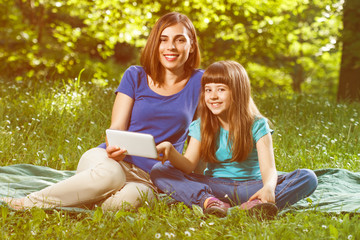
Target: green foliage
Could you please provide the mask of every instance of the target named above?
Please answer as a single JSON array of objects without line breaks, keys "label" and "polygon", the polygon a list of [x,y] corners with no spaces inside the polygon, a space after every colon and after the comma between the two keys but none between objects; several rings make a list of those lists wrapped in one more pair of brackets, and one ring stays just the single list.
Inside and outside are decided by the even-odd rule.
[{"label": "green foliage", "polygon": [[305,0],[273,0],[269,1],[237,0],[203,0],[169,1],[159,0],[154,2],[149,0],[134,1],[126,0],[117,1],[111,0],[105,1],[71,0],[67,1],[17,0],[12,1],[0,0],[0,26],[1,43],[0,48],[0,71],[2,76],[15,78],[21,80],[35,77],[39,79],[75,78],[82,68],[93,72],[88,74],[96,81],[117,78],[120,72],[116,67],[111,67],[114,63],[128,66],[137,63],[140,50],[144,45],[152,26],[161,15],[170,11],[179,11],[189,16],[193,21],[198,33],[203,59],[203,69],[215,60],[231,59],[236,60],[245,65],[257,65],[274,73],[279,73],[280,78],[275,76],[265,78],[257,75],[251,76],[255,83],[259,83],[262,89],[266,80],[266,87],[277,87],[299,91],[303,82],[310,86],[329,87],[329,91],[333,93],[338,74],[339,54],[339,31],[342,27],[341,17],[342,1],[326,0],[309,1]]}]

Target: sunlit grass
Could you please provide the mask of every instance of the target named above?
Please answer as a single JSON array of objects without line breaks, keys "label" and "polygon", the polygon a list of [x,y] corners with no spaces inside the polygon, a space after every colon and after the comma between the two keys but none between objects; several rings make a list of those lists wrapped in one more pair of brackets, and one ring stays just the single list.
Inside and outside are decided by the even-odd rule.
[{"label": "sunlit grass", "polygon": [[278,169],[282,171],[289,171],[298,168],[309,168],[313,169],[328,168],[343,168],[352,171],[360,171],[360,153],[359,149],[360,139],[360,104],[339,104],[329,98],[321,96],[308,96],[304,95],[294,96],[290,98],[268,95],[267,97],[258,100],[261,110],[272,122],[275,131],[273,135],[276,161]]},{"label": "sunlit grass", "polygon": [[[359,214],[329,214],[313,211],[285,213],[271,221],[259,222],[240,212],[223,219],[212,217],[206,219],[199,213],[180,204],[169,206],[163,200],[152,203],[146,202],[139,210],[102,213],[101,208],[88,212],[47,211],[40,209],[34,209],[23,212],[16,212],[4,207],[0,207],[1,239],[161,239],[359,239],[360,233]],[[107,85],[100,86],[83,81],[75,87],[75,81],[69,82],[17,82],[0,80],[0,160],[2,166],[23,163],[27,163],[61,169],[74,170],[81,155],[85,151],[103,142],[105,129],[109,126],[112,104],[118,81],[109,81]],[[289,171],[299,168],[319,169],[324,168],[343,168],[356,172],[360,171],[360,128],[359,124],[360,104],[338,104],[329,97],[319,96],[269,94],[262,96],[254,94],[255,100],[262,113],[270,119],[275,131],[273,135],[277,169],[281,171]]]},{"label": "sunlit grass", "polygon": [[118,83],[112,80],[106,88],[87,83],[76,89],[73,84],[68,84],[49,82],[31,82],[25,83],[2,82],[0,105],[0,132],[2,136],[0,143],[0,158],[3,165],[26,163],[48,166],[59,169],[74,169],[80,156],[85,150],[98,145],[104,140],[104,130],[109,126],[112,103],[114,99],[114,89]]}]

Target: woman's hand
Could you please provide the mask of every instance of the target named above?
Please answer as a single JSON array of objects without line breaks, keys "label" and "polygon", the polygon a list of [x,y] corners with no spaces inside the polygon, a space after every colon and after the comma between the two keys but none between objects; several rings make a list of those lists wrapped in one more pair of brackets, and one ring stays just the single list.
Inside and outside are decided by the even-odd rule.
[{"label": "woman's hand", "polygon": [[273,189],[272,191],[272,188],[264,186],[263,188],[262,188],[253,195],[250,197],[248,201],[251,201],[257,199],[261,200],[261,202],[265,203],[269,202],[270,203],[275,203],[275,193]]},{"label": "woman's hand", "polygon": [[161,161],[163,163],[170,158],[169,157],[169,156],[173,147],[173,145],[169,142],[163,142],[159,144],[156,147],[158,155],[158,156],[157,160]]},{"label": "woman's hand", "polygon": [[117,146],[107,146],[106,149],[108,157],[114,159],[114,160],[119,162],[123,160],[127,151],[126,149],[121,149]]}]

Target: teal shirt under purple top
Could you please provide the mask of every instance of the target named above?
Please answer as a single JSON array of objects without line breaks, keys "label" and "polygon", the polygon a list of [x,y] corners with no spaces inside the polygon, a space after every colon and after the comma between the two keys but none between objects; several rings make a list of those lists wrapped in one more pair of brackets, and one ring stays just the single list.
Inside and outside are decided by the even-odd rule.
[{"label": "teal shirt under purple top", "polygon": [[[197,107],[201,85],[201,78],[204,71],[199,69],[194,71],[185,87],[178,93],[168,96],[159,95],[150,89],[147,82],[147,76],[142,66],[131,66],[125,72],[119,86],[116,91],[123,93],[134,99],[134,103],[129,124],[128,131],[152,134],[156,144],[165,141],[171,142],[177,150],[182,153],[185,141],[186,141],[189,127]],[[149,173],[154,164],[159,161],[152,159],[127,155],[124,160],[133,164]],[[106,148],[105,142],[98,147]]]},{"label": "teal shirt under purple top", "polygon": [[[246,160],[239,162],[235,161],[231,162],[232,154],[228,145],[228,140],[229,132],[221,127],[218,139],[218,143],[215,155],[219,163],[207,163],[207,167],[204,172],[204,175],[212,177],[221,178],[228,178],[234,180],[242,181],[249,180],[258,180],[262,179],[260,170],[256,145],[259,139],[265,135],[274,131],[270,128],[266,118],[260,117],[261,118],[256,118],[252,126],[252,130],[253,140],[254,146],[252,150],[249,154]],[[199,141],[201,141],[200,126],[200,118],[191,123],[189,135],[193,137]]]}]

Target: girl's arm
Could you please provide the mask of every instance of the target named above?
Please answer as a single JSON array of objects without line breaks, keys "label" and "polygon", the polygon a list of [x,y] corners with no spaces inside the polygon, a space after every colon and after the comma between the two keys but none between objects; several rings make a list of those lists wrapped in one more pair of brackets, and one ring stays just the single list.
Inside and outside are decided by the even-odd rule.
[{"label": "girl's arm", "polygon": [[250,197],[249,201],[256,199],[260,199],[263,202],[270,202],[275,203],[275,190],[277,183],[277,173],[275,163],[271,134],[269,132],[257,141],[256,146],[258,155],[260,170],[262,176],[263,186],[260,190]]},{"label": "girl's arm", "polygon": [[[128,124],[130,119],[131,113],[133,107],[134,101],[132,98],[127,95],[120,92],[118,92],[115,99],[112,111],[112,113],[110,129],[121,130],[127,130],[128,128]],[[125,149],[121,149],[117,146],[109,146],[107,140],[108,139],[105,139],[107,148],[106,149],[109,158],[111,158],[117,161],[121,161],[125,157],[124,153],[127,151]]]},{"label": "girl's arm", "polygon": [[184,155],[180,154],[173,146],[170,142],[163,142],[159,144],[156,146],[158,153],[163,155],[161,156],[160,154],[159,156],[158,160],[160,160],[164,163],[167,160],[169,160],[173,166],[184,172],[188,174],[192,172],[196,167],[200,159],[200,142],[196,139],[190,136],[190,140],[186,151]]}]

